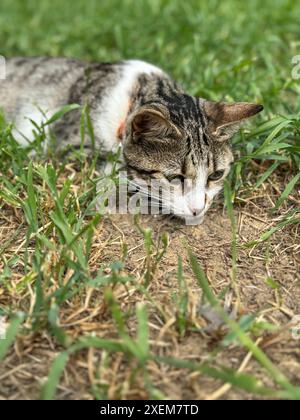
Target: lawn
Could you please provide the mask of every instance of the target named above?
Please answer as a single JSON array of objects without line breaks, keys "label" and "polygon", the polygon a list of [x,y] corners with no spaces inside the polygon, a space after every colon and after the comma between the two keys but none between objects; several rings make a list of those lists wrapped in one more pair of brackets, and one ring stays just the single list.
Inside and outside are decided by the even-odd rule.
[{"label": "lawn", "polygon": [[[10,121],[0,118],[0,318],[7,323],[6,339],[0,340],[0,399],[147,399],[283,399],[300,399],[300,350],[295,321],[300,314],[300,244],[299,233],[300,211],[300,81],[293,77],[293,57],[300,54],[299,22],[300,4],[291,0],[239,1],[117,0],[42,0],[0,0],[0,56],[39,55],[65,56],[98,61],[112,61],[129,58],[139,58],[160,66],[173,75],[190,93],[214,100],[249,101],[265,104],[265,111],[234,138],[236,160],[223,195],[219,198],[201,226],[186,226],[166,217],[100,216],[95,209],[97,179],[101,176],[95,162],[78,153],[63,161],[54,152],[44,156],[40,151],[44,135],[43,127],[37,130],[35,143],[24,151],[13,140]],[[88,131],[83,109],[82,127]]]}]

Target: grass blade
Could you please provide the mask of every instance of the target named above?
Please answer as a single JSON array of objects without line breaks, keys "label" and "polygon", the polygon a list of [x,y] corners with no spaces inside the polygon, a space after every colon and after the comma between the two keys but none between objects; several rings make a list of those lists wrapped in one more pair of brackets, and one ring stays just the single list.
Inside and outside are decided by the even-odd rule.
[{"label": "grass blade", "polygon": [[300,179],[300,173],[298,173],[288,184],[278,200],[275,205],[274,210],[275,211],[279,209],[284,202],[284,201],[288,200],[289,197],[291,193]]},{"label": "grass blade", "polygon": [[42,389],[41,398],[43,400],[52,400],[54,397],[61,376],[64,370],[69,359],[69,353],[67,352],[63,352],[56,358],[51,367],[48,376],[48,378]]},{"label": "grass blade", "polygon": [[6,336],[5,338],[0,340],[0,361],[5,357],[10,348],[14,342],[18,332],[24,320],[24,315],[20,312],[11,322],[6,331]]},{"label": "grass blade", "polygon": [[221,318],[226,323],[233,333],[235,333],[241,344],[250,351],[257,360],[269,373],[276,383],[282,387],[290,393],[290,397],[300,399],[300,388],[294,388],[280,370],[275,366],[261,349],[253,342],[249,336],[245,334],[238,324],[232,320],[222,307],[212,291],[210,287],[207,279],[202,269],[199,265],[195,256],[190,250],[189,252],[189,256],[193,272],[208,301],[218,313]]},{"label": "grass blade", "polygon": [[81,108],[81,106],[77,104],[71,104],[63,107],[50,118],[43,124],[43,128],[44,127],[48,126],[59,120],[65,115],[70,112]]},{"label": "grass blade", "polygon": [[147,312],[145,304],[141,303],[138,303],[137,306],[136,311],[138,323],[137,338],[137,344],[139,349],[140,357],[139,357],[142,363],[144,363],[147,359],[149,355],[149,336],[148,319]]}]

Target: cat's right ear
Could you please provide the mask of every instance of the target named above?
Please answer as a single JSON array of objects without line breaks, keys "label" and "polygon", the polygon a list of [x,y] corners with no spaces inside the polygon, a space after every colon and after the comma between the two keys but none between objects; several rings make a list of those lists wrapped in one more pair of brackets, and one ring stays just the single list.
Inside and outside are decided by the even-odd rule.
[{"label": "cat's right ear", "polygon": [[229,140],[238,129],[241,123],[247,119],[256,115],[264,109],[262,105],[250,103],[233,103],[215,102],[205,101],[204,105],[204,109],[208,122],[208,129],[213,138],[214,138],[218,141],[224,141]]},{"label": "cat's right ear", "polygon": [[131,121],[131,131],[133,140],[138,141],[141,139],[154,140],[164,140],[171,135],[180,135],[180,133],[176,126],[172,123],[164,113],[158,109],[143,107],[136,112]]}]

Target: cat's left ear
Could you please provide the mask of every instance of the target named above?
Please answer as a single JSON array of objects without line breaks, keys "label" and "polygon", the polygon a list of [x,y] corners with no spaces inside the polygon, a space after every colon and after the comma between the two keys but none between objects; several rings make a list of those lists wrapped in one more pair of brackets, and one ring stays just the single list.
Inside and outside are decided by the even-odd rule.
[{"label": "cat's left ear", "polygon": [[141,139],[152,140],[158,141],[161,140],[165,141],[167,137],[171,136],[175,138],[181,134],[177,128],[168,117],[165,113],[163,109],[157,109],[153,107],[145,106],[140,108],[137,112],[132,118],[131,124],[133,139],[137,141]]},{"label": "cat's left ear", "polygon": [[208,129],[211,135],[218,141],[227,141],[237,132],[241,123],[245,120],[256,115],[264,109],[262,105],[250,103],[232,103],[216,102],[204,101],[204,109],[208,122]]}]

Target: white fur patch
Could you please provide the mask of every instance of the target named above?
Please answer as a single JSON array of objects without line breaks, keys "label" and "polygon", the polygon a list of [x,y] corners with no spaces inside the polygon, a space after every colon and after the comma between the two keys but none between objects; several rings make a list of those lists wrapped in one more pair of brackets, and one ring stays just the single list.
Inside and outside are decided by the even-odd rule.
[{"label": "white fur patch", "polygon": [[[223,188],[219,186],[214,186],[210,188],[207,187],[207,169],[203,167],[199,169],[197,179],[193,182],[193,186],[184,191],[184,193],[179,193],[175,195],[174,200],[174,206],[173,210],[175,215],[182,217],[186,219],[188,223],[194,224],[198,224],[203,218],[205,214],[209,209],[213,199],[221,190]],[[189,186],[189,180],[186,185]],[[197,216],[193,215],[197,212]]]},{"label": "white fur patch", "polygon": [[19,114],[22,116],[16,120],[14,124],[14,128],[12,132],[13,136],[20,145],[25,146],[32,142],[35,137],[33,131],[38,131],[34,125],[31,120],[35,122],[39,127],[46,121],[49,116],[46,112],[39,110],[37,106],[32,105],[32,106],[29,105],[20,110]]},{"label": "white fur patch", "polygon": [[106,150],[111,151],[115,151],[119,146],[117,136],[118,129],[120,125],[126,118],[128,112],[130,96],[135,82],[140,74],[164,73],[158,68],[145,62],[136,60],[126,61],[123,70],[123,75],[119,81],[106,98],[105,97],[99,106],[99,118],[94,123],[94,129],[96,133],[98,132],[102,139]]},{"label": "white fur patch", "polygon": [[183,213],[181,214],[187,217],[193,217],[195,211],[198,214],[204,212],[205,208],[206,198],[206,192],[207,176],[205,168],[200,168],[198,172],[197,179],[194,181],[190,180],[186,180],[184,193],[178,196],[176,196],[174,205],[176,214]]}]

